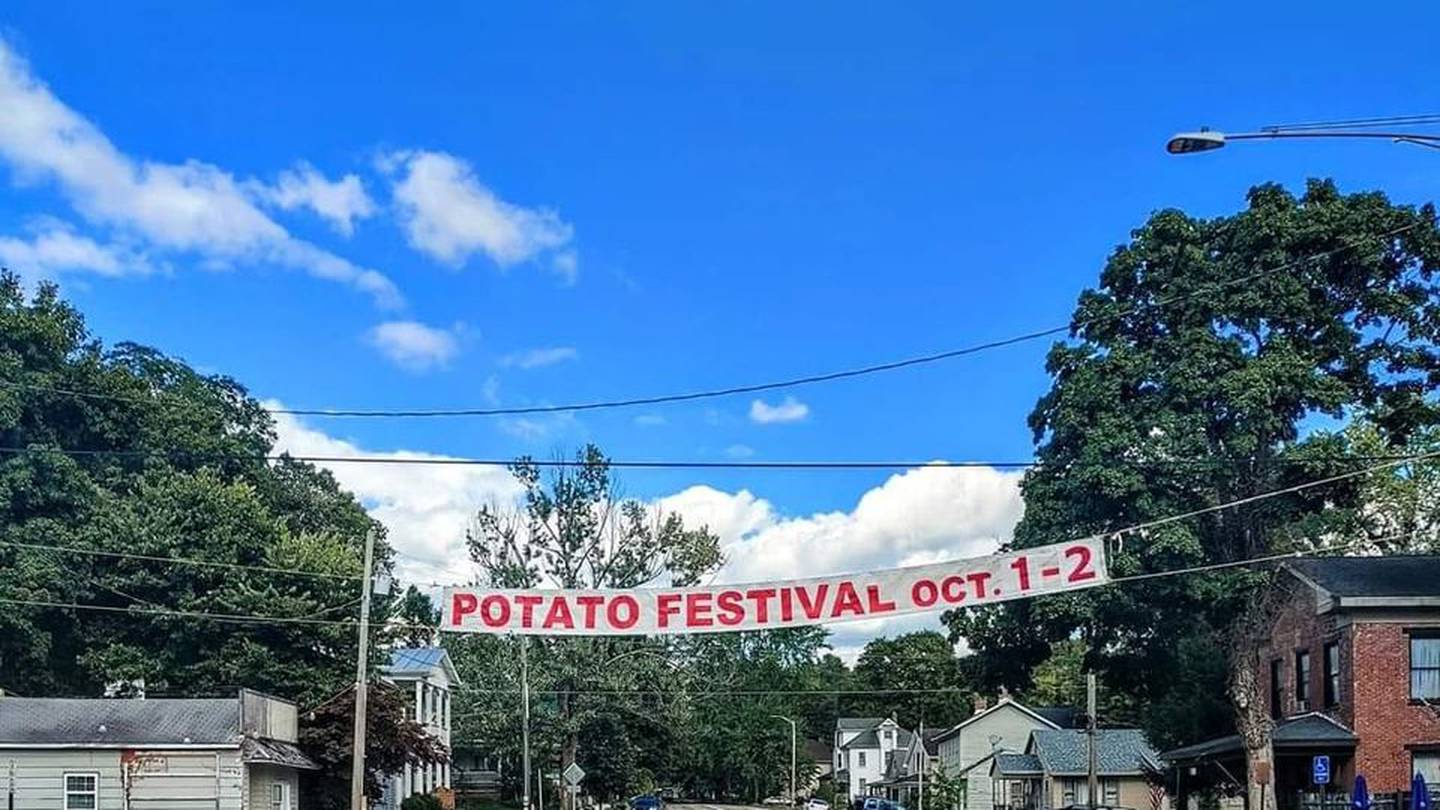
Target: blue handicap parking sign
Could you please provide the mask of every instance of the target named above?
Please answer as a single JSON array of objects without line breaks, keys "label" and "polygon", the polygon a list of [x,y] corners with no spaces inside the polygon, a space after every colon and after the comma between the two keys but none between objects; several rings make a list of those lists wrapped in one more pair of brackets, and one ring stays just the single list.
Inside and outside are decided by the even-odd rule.
[{"label": "blue handicap parking sign", "polygon": [[1312,766],[1312,780],[1315,785],[1325,785],[1330,783],[1330,758],[1326,755],[1317,755],[1313,757]]}]

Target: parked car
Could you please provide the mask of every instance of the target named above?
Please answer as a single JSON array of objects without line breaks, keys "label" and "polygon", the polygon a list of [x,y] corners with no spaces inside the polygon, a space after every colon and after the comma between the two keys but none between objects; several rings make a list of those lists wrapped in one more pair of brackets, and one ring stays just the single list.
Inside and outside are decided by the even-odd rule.
[{"label": "parked car", "polygon": [[830,804],[824,800],[814,797],[810,797],[803,803],[803,810],[830,810]]},{"label": "parked car", "polygon": [[763,805],[772,806],[785,806],[790,803],[787,799],[780,797],[767,797],[762,802]]},{"label": "parked car", "polygon": [[630,810],[665,810],[665,802],[659,795],[651,794],[645,794],[632,797],[629,802]]}]

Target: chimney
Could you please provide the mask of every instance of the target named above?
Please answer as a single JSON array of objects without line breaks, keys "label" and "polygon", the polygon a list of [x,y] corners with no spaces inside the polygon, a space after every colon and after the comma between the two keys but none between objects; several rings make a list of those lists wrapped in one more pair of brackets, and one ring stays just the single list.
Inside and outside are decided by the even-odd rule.
[{"label": "chimney", "polygon": [[977,694],[974,698],[973,703],[973,713],[976,715],[981,714],[989,708],[988,700],[985,696]]}]

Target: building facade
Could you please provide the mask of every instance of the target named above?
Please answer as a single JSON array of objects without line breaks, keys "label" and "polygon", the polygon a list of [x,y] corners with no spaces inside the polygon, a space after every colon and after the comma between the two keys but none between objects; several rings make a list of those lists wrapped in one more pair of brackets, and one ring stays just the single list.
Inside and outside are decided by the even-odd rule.
[{"label": "building facade", "polygon": [[1023,753],[1033,731],[1066,727],[1072,723],[1075,715],[1072,710],[1057,708],[1030,708],[1007,697],[1003,697],[992,706],[982,699],[976,701],[974,714],[936,737],[940,764],[947,776],[964,778],[966,786],[966,810],[990,810],[992,802],[992,787],[989,759],[998,752]]},{"label": "building facade", "polygon": [[[999,752],[988,762],[993,785],[990,800],[993,810],[1053,810],[1057,808],[1082,807],[1089,805],[1089,742],[1085,731],[1076,729],[1042,729],[1033,731],[1024,753]],[[1158,783],[1162,761],[1138,729],[1098,729],[1095,736],[1098,794],[1095,801],[1098,806],[1131,808],[1135,810],[1157,810],[1165,805],[1165,796]]]},{"label": "building facade", "polygon": [[[452,709],[451,690],[461,682],[446,651],[441,647],[397,648],[392,651],[390,662],[382,670],[383,678],[404,691],[409,697],[411,717],[450,751],[451,747]],[[396,808],[408,796],[430,794],[441,788],[452,789],[452,760],[447,758],[444,762],[421,766],[406,765],[402,772],[390,775],[378,807],[389,809]]]},{"label": "building facade", "polygon": [[[1274,732],[1276,794],[1283,806],[1294,806],[1321,789],[1311,777],[1315,757],[1324,755],[1331,762],[1331,782],[1324,789],[1348,792],[1356,774],[1364,774],[1372,794],[1407,791],[1413,773],[1421,773],[1431,785],[1440,779],[1440,590],[1440,556],[1322,557],[1288,562],[1276,587],[1278,608],[1260,652],[1265,704],[1276,724]],[[1186,768],[1211,763],[1241,774],[1244,766],[1237,738],[1221,738],[1167,753],[1165,758]]]},{"label": "building facade", "polygon": [[88,699],[0,698],[0,801],[16,810],[297,810],[300,802],[299,771],[318,767],[297,748],[297,714],[295,704],[245,690],[233,699]]},{"label": "building facade", "polygon": [[834,743],[834,770],[837,793],[842,791],[849,801],[868,794],[869,787],[884,779],[892,757],[897,750],[904,751],[908,748],[912,735],[910,731],[901,728],[893,718],[838,718],[836,725]]}]

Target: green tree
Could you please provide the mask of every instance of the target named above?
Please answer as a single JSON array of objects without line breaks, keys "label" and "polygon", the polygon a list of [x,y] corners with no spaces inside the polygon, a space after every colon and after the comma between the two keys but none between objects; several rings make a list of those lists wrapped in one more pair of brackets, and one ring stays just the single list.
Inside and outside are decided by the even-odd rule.
[{"label": "green tree", "polygon": [[900,635],[892,639],[881,637],[867,643],[856,661],[854,683],[859,690],[876,690],[876,694],[866,696],[862,713],[867,716],[887,716],[894,714],[901,726],[913,730],[918,729],[922,721],[928,729],[943,728],[958,722],[970,713],[969,689],[953,645],[943,633],[927,630]]},{"label": "green tree", "polygon": [[[623,498],[603,453],[592,444],[576,454],[573,465],[551,467],[546,475],[532,459],[521,458],[510,469],[524,490],[519,510],[490,505],[480,508],[466,543],[484,581],[499,587],[525,588],[548,582],[563,588],[631,588],[661,582],[677,585],[692,585],[723,562],[717,537],[705,528],[687,528],[677,514],[659,512],[636,500]],[[637,711],[642,720],[650,709],[623,705],[602,692],[642,683],[663,686],[677,677],[664,662],[667,653],[659,642],[634,637],[570,639],[541,639],[476,646],[477,655],[504,656],[510,669],[518,656],[517,644],[526,644],[535,684],[553,697],[553,713],[545,709],[550,729],[544,734],[558,746],[558,768],[562,769],[577,761],[590,773],[586,786],[602,798],[617,797],[637,774],[633,763],[637,747],[669,734],[666,727],[635,728]],[[476,734],[492,737],[503,726],[515,729],[513,713],[484,716],[494,703],[477,700]]]},{"label": "green tree", "polygon": [[[384,776],[400,772],[406,765],[423,766],[445,761],[448,751],[418,723],[412,720],[407,695],[392,685],[376,682],[367,691],[364,793],[372,803],[382,797]],[[355,695],[353,688],[308,712],[301,722],[299,740],[305,750],[320,767],[320,771],[303,773],[302,791],[306,798],[306,806],[322,810],[342,810],[349,807],[351,777]]]},{"label": "green tree", "polygon": [[[1051,349],[1046,366],[1054,383],[1030,416],[1041,464],[1023,480],[1026,511],[1013,540],[1019,548],[1117,529],[1356,469],[1359,464],[1333,458],[1348,451],[1343,436],[1303,429],[1316,414],[1338,419],[1367,412],[1386,446],[1400,446],[1437,420],[1432,393],[1440,360],[1440,304],[1433,276],[1440,267],[1440,239],[1433,210],[1394,205],[1380,193],[1341,194],[1332,183],[1315,181],[1299,198],[1272,184],[1252,189],[1245,211],[1202,220],[1171,209],[1156,213],[1109,257],[1097,289],[1083,292],[1072,322],[1072,339]],[[1181,681],[1187,640],[1246,623],[1260,576],[1252,571],[1168,578],[948,615],[952,632],[975,648],[980,677],[1022,691],[1053,644],[1078,634],[1088,650],[1086,663],[1141,703],[1164,703]],[[1115,544],[1109,561],[1112,574],[1128,575],[1324,546],[1328,530],[1351,524],[1363,483],[1354,479],[1160,527]],[[1232,658],[1227,684],[1252,765],[1271,756],[1264,705],[1242,676],[1259,668],[1241,656]],[[1251,785],[1253,808],[1261,809],[1261,785]],[[1254,649],[1227,638],[1231,650]]]}]

